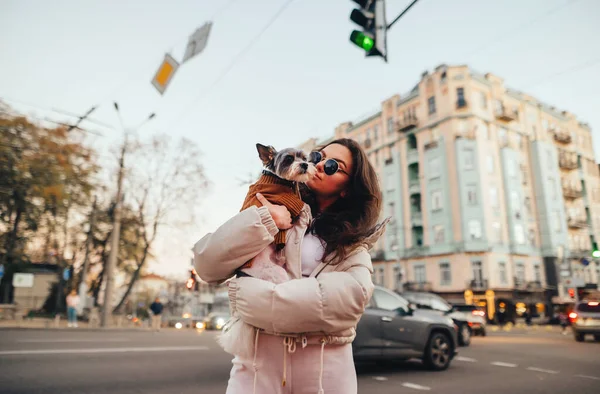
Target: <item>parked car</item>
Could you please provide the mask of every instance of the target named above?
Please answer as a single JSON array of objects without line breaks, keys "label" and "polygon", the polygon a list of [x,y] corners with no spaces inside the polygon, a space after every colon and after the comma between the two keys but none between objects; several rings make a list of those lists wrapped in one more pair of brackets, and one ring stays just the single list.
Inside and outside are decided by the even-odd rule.
[{"label": "parked car", "polygon": [[596,301],[590,301],[584,300],[576,304],[573,310],[569,315],[569,319],[571,323],[575,339],[578,342],[583,342],[587,334],[593,335],[595,341],[600,341],[600,302]]},{"label": "parked car", "polygon": [[[486,336],[486,312],[480,307],[475,305],[463,304],[452,304],[454,312],[461,312],[466,314],[468,319],[469,325],[474,335]],[[469,314],[472,316],[469,318]]]},{"label": "parked car", "polygon": [[355,361],[371,361],[384,359],[391,360],[404,360],[412,358],[420,358],[428,368],[438,371],[447,369],[456,354],[457,342],[457,333],[456,328],[451,318],[424,310],[416,310],[410,307],[409,302],[400,295],[381,287],[376,286],[371,300],[357,326],[357,335],[352,345]]},{"label": "parked car", "polygon": [[471,337],[473,330],[472,326],[482,326],[485,332],[485,319],[478,318],[469,313],[455,311],[451,304],[437,294],[425,292],[414,292],[408,291],[400,293],[408,300],[417,306],[417,308],[431,310],[450,317],[458,327],[458,342],[460,346],[469,346],[471,342]]},{"label": "parked car", "polygon": [[204,325],[203,329],[210,330],[221,330],[225,324],[230,318],[230,314],[227,312],[210,312],[203,321]]}]

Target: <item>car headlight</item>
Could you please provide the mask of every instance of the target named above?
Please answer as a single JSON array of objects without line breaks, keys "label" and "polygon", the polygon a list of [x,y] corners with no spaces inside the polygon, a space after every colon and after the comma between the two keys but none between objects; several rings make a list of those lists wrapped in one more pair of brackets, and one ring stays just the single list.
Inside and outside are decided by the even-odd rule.
[{"label": "car headlight", "polygon": [[181,322],[177,322],[175,325],[176,330],[177,329],[181,329],[183,326]]},{"label": "car headlight", "polygon": [[196,324],[196,328],[198,329],[202,329],[206,327],[205,326],[203,322],[197,322]]},{"label": "car headlight", "polygon": [[218,328],[222,327],[225,323],[225,319],[223,318],[218,318],[216,321],[216,325]]}]

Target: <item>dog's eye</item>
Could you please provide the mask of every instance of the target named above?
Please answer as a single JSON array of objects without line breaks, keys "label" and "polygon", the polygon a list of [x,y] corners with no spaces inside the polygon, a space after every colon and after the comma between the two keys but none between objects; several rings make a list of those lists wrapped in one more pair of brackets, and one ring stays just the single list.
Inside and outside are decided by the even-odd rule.
[{"label": "dog's eye", "polygon": [[290,155],[287,155],[284,159],[284,164],[289,165],[289,164],[293,163],[294,159],[294,157]]}]

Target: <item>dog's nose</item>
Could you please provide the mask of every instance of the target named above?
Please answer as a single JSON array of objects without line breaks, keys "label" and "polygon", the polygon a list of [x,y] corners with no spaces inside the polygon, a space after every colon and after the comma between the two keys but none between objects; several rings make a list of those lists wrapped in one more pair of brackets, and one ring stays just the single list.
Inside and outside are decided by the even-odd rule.
[{"label": "dog's nose", "polygon": [[308,163],[301,163],[300,166],[303,170],[307,170],[308,168]]}]

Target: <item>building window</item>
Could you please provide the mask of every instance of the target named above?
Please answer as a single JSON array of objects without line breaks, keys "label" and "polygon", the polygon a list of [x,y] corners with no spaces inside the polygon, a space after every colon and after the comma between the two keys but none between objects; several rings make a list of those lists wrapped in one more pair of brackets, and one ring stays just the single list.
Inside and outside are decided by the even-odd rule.
[{"label": "building window", "polygon": [[373,138],[374,142],[377,142],[379,138],[379,125],[375,125],[374,127]]},{"label": "building window", "polygon": [[470,220],[468,224],[469,230],[470,239],[473,240],[478,240],[482,238],[482,233],[481,222],[478,220],[473,219],[475,220]]},{"label": "building window", "polygon": [[463,87],[459,87],[458,89],[457,87],[457,108],[462,108],[466,106],[467,104],[464,95],[464,89]]},{"label": "building window", "polygon": [[516,270],[515,275],[518,283],[523,283],[525,280],[525,266],[523,262],[517,262],[516,265]]},{"label": "building window", "polygon": [[467,193],[467,197],[468,205],[476,205],[478,204],[477,193],[477,186],[475,185],[469,185],[466,187]]},{"label": "building window", "polygon": [[440,81],[442,84],[446,83],[447,79],[447,72],[445,71],[441,73]]},{"label": "building window", "polygon": [[531,198],[529,197],[525,197],[524,201],[524,205],[526,209],[526,212],[529,217],[532,215]]},{"label": "building window", "polygon": [[515,160],[511,157],[508,157],[506,163],[507,169],[507,173],[511,178],[515,178],[517,174],[516,168],[516,164]]},{"label": "building window", "polygon": [[434,237],[434,243],[437,244],[441,244],[445,242],[445,229],[443,225],[435,225],[434,227],[433,225]]},{"label": "building window", "polygon": [[387,121],[387,130],[388,134],[392,134],[394,132],[393,125],[393,120],[392,118],[388,118]]},{"label": "building window", "polygon": [[495,166],[494,159],[493,155],[489,154],[491,155],[487,155],[486,161],[487,167],[487,171],[489,174],[493,174],[494,172]]},{"label": "building window", "polygon": [[483,284],[483,277],[484,277],[483,273],[483,269],[482,262],[480,261],[472,261],[472,268],[473,278],[474,282],[480,286]]},{"label": "building window", "polygon": [[394,281],[395,290],[401,290],[402,288],[402,273],[400,265],[395,265],[393,269]]},{"label": "building window", "polygon": [[485,92],[481,91],[479,93],[479,102],[481,109],[487,109],[487,97]]},{"label": "building window", "polygon": [[537,282],[541,283],[542,281],[541,267],[540,266],[537,262],[534,266],[534,280]]},{"label": "building window", "polygon": [[521,208],[520,204],[520,200],[518,192],[514,191],[513,190],[510,194],[511,204],[511,209],[514,213],[516,218],[519,219],[521,218],[521,214],[520,209]]},{"label": "building window", "polygon": [[528,239],[529,243],[531,246],[535,246],[535,229],[531,228],[528,231]]},{"label": "building window", "polygon": [[392,173],[388,173],[386,179],[386,190],[391,191],[389,190],[394,190],[394,176]]},{"label": "building window", "polygon": [[498,197],[498,191],[496,187],[491,187],[490,190],[490,204],[492,208],[498,208],[499,204]]},{"label": "building window", "polygon": [[390,202],[389,204],[388,202],[388,216],[391,216],[393,221],[395,221],[395,212],[396,214],[395,208],[395,204],[394,202]]},{"label": "building window", "polygon": [[507,143],[507,130],[504,128],[499,128],[498,131],[498,140],[502,145]]},{"label": "building window", "polygon": [[514,232],[515,242],[520,245],[526,244],[525,243],[525,235],[523,226],[520,224],[515,224],[514,227]]},{"label": "building window", "polygon": [[467,149],[463,151],[464,169],[466,170],[470,170],[474,169],[475,165],[475,158],[474,151],[470,149]]},{"label": "building window", "polygon": [[440,166],[440,161],[441,161],[439,157],[437,157],[429,160],[429,171],[430,179],[436,178],[440,176],[441,169]]},{"label": "building window", "polygon": [[416,265],[418,266],[414,266],[414,272],[415,282],[418,283],[425,283],[426,281],[426,277],[425,266],[423,265]]},{"label": "building window", "polygon": [[492,227],[493,231],[494,241],[500,244],[501,242],[502,244],[502,230],[501,223],[499,222],[494,222],[493,224],[492,222]]},{"label": "building window", "polygon": [[440,285],[444,286],[448,286],[451,285],[452,280],[451,276],[451,272],[450,263],[446,262],[442,262],[444,263],[440,263]]},{"label": "building window", "polygon": [[435,113],[436,111],[435,97],[433,96],[428,99],[428,107],[429,115],[431,115]]},{"label": "building window", "polygon": [[508,284],[508,278],[507,274],[506,263],[504,262],[500,262],[498,263],[499,277],[500,283],[504,285]]},{"label": "building window", "polygon": [[436,190],[431,193],[432,206],[432,210],[435,211],[441,210],[443,209],[442,198],[442,194],[441,190]]},{"label": "building window", "polygon": [[380,285],[384,285],[385,268],[383,267],[378,267],[376,273],[377,271],[376,283]]}]

